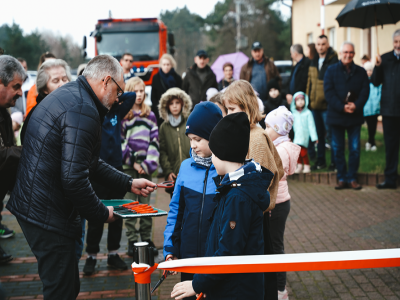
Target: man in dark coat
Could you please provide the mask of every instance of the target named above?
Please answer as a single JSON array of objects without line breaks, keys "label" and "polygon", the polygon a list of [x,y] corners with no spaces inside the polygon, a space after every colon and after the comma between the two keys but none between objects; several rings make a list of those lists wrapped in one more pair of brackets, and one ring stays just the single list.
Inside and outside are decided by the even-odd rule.
[{"label": "man in dark coat", "polygon": [[209,88],[213,87],[218,89],[218,84],[216,80],[216,76],[208,65],[209,59],[207,52],[203,50],[199,50],[196,55],[195,60],[194,58],[195,63],[192,67],[187,69],[186,75],[183,81],[182,88],[191,98],[193,103],[193,109],[195,105],[203,101],[207,101],[206,93]]},{"label": "man in dark coat", "polygon": [[252,44],[251,53],[252,57],[247,63],[243,65],[240,74],[240,79],[250,82],[254,89],[259,95],[259,98],[263,101],[267,100],[268,94],[267,86],[267,82],[275,78],[278,82],[281,87],[282,81],[278,70],[274,63],[264,54],[264,50],[260,42],[256,41]]},{"label": "man in dark coat", "polygon": [[[18,98],[22,96],[22,84],[25,79],[26,74],[22,66],[14,57],[4,55],[0,57],[0,212],[3,208],[3,201],[7,192],[12,190],[15,180],[18,165],[22,149],[14,144],[14,133],[12,127],[12,121],[7,109],[14,106]],[[0,224],[0,237],[7,238],[14,235],[14,231],[10,230],[5,225]],[[4,263],[12,260],[12,256],[5,253],[0,246],[0,263]],[[1,223],[2,218],[0,213],[0,221]]]},{"label": "man in dark coat", "polygon": [[289,93],[285,96],[289,104],[292,102],[292,96],[297,92],[306,92],[308,75],[309,67],[311,62],[309,58],[305,57],[303,52],[303,48],[300,44],[296,44],[291,46],[290,50],[291,56],[296,65],[292,67],[292,70],[289,82]]},{"label": "man in dark coat", "polygon": [[381,189],[397,187],[398,175],[397,170],[399,161],[400,137],[400,50],[400,29],[397,29],[393,35],[393,40],[394,50],[387,53],[379,57],[372,75],[372,83],[376,86],[382,85],[381,107],[381,111],[385,145],[386,158],[385,181],[377,185],[377,188]]},{"label": "man in dark coat", "polygon": [[[309,68],[306,93],[309,97],[310,103],[310,108],[312,111],[318,135],[317,156],[317,161],[315,165],[310,168],[313,170],[317,170],[326,168],[325,147],[325,140],[330,140],[330,131],[326,121],[327,111],[327,101],[324,92],[324,79],[325,73],[328,67],[338,62],[338,57],[336,52],[329,45],[327,36],[321,34],[316,41],[316,49],[318,53],[311,62]],[[335,165],[332,152],[331,153],[331,164],[329,168],[330,171],[334,171]],[[313,156],[314,151],[314,143],[310,143],[309,150],[310,156]]]},{"label": "man in dark coat", "polygon": [[82,235],[81,216],[89,221],[114,222],[113,208],[104,206],[96,195],[89,180],[94,180],[103,185],[118,190],[128,190],[146,196],[153,191],[154,183],[144,179],[135,180],[107,164],[99,158],[101,143],[101,127],[106,113],[122,94],[125,86],[122,68],[116,59],[107,55],[101,55],[91,59],[82,75],[75,82],[71,82],[59,88],[46,97],[37,107],[32,116],[26,133],[14,190],[8,203],[7,207],[16,217],[32,251],[38,260],[38,271],[43,284],[44,299],[75,299],[79,293],[80,286],[75,247],[75,240],[80,241]]},{"label": "man in dark coat", "polygon": [[[360,142],[361,126],[364,122],[363,108],[369,96],[369,80],[365,69],[354,64],[353,59],[355,54],[354,45],[350,42],[344,42],[341,48],[341,61],[329,67],[324,78],[324,93],[328,104],[327,113],[327,123],[331,126],[332,134],[332,146],[337,169],[337,175],[338,183],[335,189],[339,190],[348,187],[358,191],[362,186],[357,183],[357,175],[360,159]],[[347,131],[349,150],[348,169],[346,172],[345,145],[345,133]]]}]

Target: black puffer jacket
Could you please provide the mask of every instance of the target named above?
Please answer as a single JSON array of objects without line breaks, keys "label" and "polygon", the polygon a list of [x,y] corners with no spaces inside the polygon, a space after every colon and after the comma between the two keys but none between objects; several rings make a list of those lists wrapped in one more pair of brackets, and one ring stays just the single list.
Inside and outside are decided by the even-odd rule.
[{"label": "black puffer jacket", "polygon": [[107,110],[101,103],[84,77],[80,76],[76,81],[67,84],[48,95],[37,107],[31,117],[26,133],[15,186],[7,207],[16,217],[61,235],[72,238],[80,239],[82,234],[79,214],[90,221],[105,222],[108,217],[108,210],[99,200],[92,188],[89,179],[93,179],[104,186],[111,186],[115,189],[126,190],[130,177],[103,162],[99,157],[101,142],[101,126]]}]

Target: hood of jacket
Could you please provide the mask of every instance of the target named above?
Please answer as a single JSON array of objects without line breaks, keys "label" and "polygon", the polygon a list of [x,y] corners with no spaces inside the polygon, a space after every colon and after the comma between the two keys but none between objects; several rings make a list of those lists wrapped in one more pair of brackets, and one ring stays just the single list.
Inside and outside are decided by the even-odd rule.
[{"label": "hood of jacket", "polygon": [[309,99],[308,95],[302,92],[298,92],[293,95],[293,100],[290,105],[290,109],[292,113],[296,113],[300,112],[296,109],[295,101],[295,97],[300,94],[304,94],[305,98],[305,105],[302,111],[302,112],[305,111],[310,110],[308,109],[309,105]]},{"label": "hood of jacket", "polygon": [[182,116],[186,119],[189,115],[191,111],[192,107],[192,101],[189,95],[179,88],[171,88],[168,90],[162,95],[158,106],[159,112],[160,115],[163,120],[168,123],[169,122],[168,115],[168,110],[167,105],[168,101],[174,98],[177,98],[182,99],[183,103],[182,112]]},{"label": "hood of jacket", "polygon": [[238,178],[231,178],[230,180],[226,180],[226,174],[222,181],[220,176],[215,177],[214,180],[216,184],[218,192],[225,193],[231,189],[234,188],[238,189],[248,195],[252,200],[260,209],[260,210],[264,211],[269,208],[270,202],[270,195],[268,189],[273,178],[274,174],[270,171],[254,161],[255,160],[251,160],[246,162],[244,166],[233,173],[236,173],[244,168],[246,171],[246,166],[250,164],[255,164],[256,168],[262,170],[258,171],[255,169],[249,173],[245,173]]}]

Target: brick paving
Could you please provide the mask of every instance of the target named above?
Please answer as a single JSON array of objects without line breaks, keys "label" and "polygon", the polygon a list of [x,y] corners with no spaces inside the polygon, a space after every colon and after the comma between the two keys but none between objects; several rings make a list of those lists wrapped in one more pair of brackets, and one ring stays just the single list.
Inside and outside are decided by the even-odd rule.
[{"label": "brick paving", "polygon": [[[391,248],[400,248],[400,190],[379,191],[369,186],[360,191],[345,190],[336,192],[331,186],[289,181],[290,191],[292,197],[291,210],[287,223],[285,241],[286,253],[359,250]],[[386,268],[384,269],[371,269],[301,272],[288,272],[289,299],[400,299],[400,268]],[[25,299],[42,299],[42,285],[37,273],[37,265],[36,260],[29,248],[15,218],[6,211],[2,213],[5,224],[17,232],[13,238],[1,240],[2,248],[14,255],[14,261],[7,265],[0,266],[0,280],[7,293],[10,300]],[[102,239],[95,275],[85,276],[81,272],[81,292],[77,299],[134,299],[134,282],[131,270],[121,272],[107,269],[106,257],[106,238]],[[169,276],[151,299],[170,299],[170,291],[179,280],[179,276]],[[166,222],[166,217],[153,218],[153,239],[157,247],[161,248],[163,243],[163,232]],[[170,196],[160,189],[151,199],[151,203],[164,210],[168,210]],[[122,257],[129,265],[132,260],[125,253],[127,249],[127,238],[123,235],[120,251]],[[160,271],[152,274],[152,286],[160,278]],[[85,260],[85,255],[79,265],[82,272]],[[158,260],[162,259],[161,250]]]}]

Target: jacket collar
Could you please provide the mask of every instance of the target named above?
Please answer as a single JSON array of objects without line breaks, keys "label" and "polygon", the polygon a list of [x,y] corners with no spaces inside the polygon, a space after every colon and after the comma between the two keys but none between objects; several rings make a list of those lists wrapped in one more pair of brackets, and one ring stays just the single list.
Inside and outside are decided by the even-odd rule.
[{"label": "jacket collar", "polygon": [[95,105],[97,109],[101,120],[101,124],[103,123],[105,116],[108,112],[108,110],[100,101],[97,96],[94,92],[84,76],[79,76],[77,80],[84,88],[89,94]]},{"label": "jacket collar", "polygon": [[[263,58],[263,63],[266,64],[269,59],[264,53]],[[255,61],[253,57],[251,57],[248,62],[249,65],[253,65]]]},{"label": "jacket collar", "polygon": [[[326,54],[325,59],[323,63],[323,65],[327,63],[336,55],[337,55],[336,51],[331,47],[329,47]],[[317,66],[318,66],[318,62],[319,58],[318,52],[313,59],[313,64]]]},{"label": "jacket collar", "polygon": [[340,60],[339,63],[343,71],[346,75],[350,76],[354,75],[354,73],[356,69],[356,66],[353,61],[351,64],[350,67],[350,73],[348,74],[346,69],[342,62]]}]

